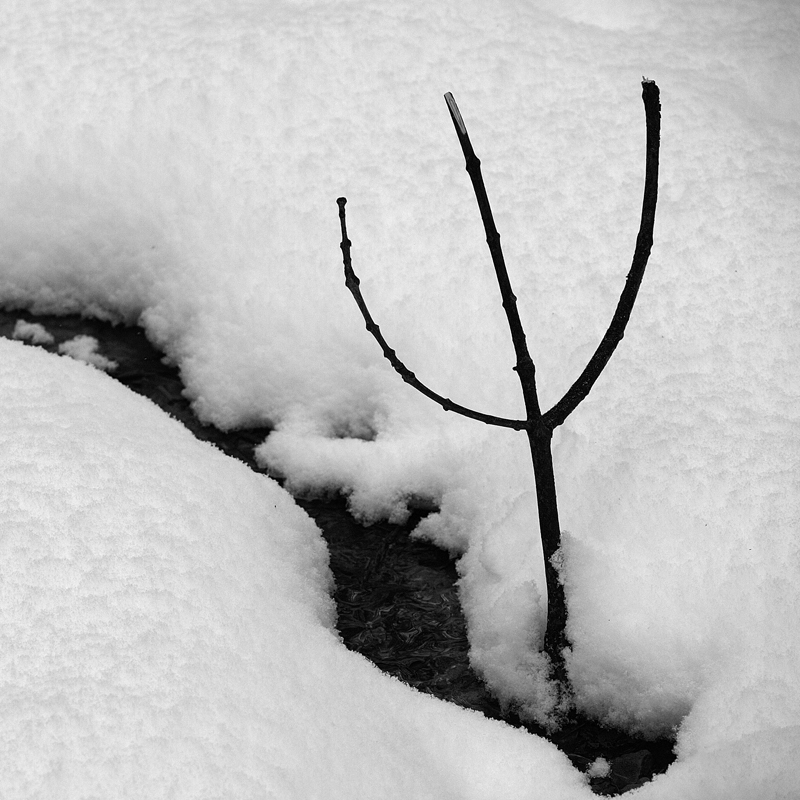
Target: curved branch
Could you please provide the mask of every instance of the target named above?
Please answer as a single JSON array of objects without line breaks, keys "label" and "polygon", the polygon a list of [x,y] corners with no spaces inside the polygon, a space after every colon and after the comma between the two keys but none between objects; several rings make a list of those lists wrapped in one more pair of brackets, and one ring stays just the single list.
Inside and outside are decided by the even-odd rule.
[{"label": "curved branch", "polygon": [[460,405],[438,394],[420,382],[412,371],[408,369],[389,346],[382,335],[379,327],[373,320],[364,300],[359,287],[360,281],[353,271],[350,255],[351,243],[347,236],[345,214],[346,197],[337,198],[342,235],[341,247],[342,251],[346,286],[352,293],[366,323],[366,327],[381,347],[383,354],[393,367],[408,384],[437,403],[444,409],[492,425],[520,430],[527,427],[526,420],[517,420],[487,415]]},{"label": "curved branch", "polygon": [[587,395],[600,375],[623,336],[643,277],[653,243],[653,232],[657,199],[660,126],[660,109],[659,90],[654,81],[644,79],[642,83],[647,132],[645,181],[641,221],[631,268],[608,330],[582,373],[560,401],[544,414],[541,420],[551,429],[560,425]]}]

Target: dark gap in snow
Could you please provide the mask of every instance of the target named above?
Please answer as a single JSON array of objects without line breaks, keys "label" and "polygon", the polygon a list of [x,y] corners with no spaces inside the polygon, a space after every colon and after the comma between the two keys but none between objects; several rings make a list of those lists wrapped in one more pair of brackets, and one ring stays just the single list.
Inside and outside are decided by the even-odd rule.
[{"label": "dark gap in snow", "polygon": [[[338,494],[322,498],[297,500],[320,528],[329,547],[331,568],[335,578],[338,626],[344,645],[372,660],[382,670],[423,692],[548,738],[567,754],[578,769],[585,772],[595,763],[591,785],[596,794],[615,797],[647,782],[655,775],[664,772],[674,760],[673,740],[646,741],[606,728],[576,713],[555,736],[520,720],[512,711],[504,711],[469,665],[466,626],[458,600],[456,567],[448,554],[428,542],[410,538],[409,533],[427,513],[437,510],[428,503],[418,502],[404,525],[381,522],[363,527],[347,512],[346,499]],[[150,399],[198,436],[262,473],[253,456],[254,447],[264,440],[271,429],[262,427],[224,432],[199,422],[191,410],[177,368],[163,363],[163,355],[148,342],[143,330],[77,316],[34,315],[21,311],[0,311],[0,335],[11,339],[17,320],[41,324],[54,340],[39,346],[56,353],[60,343],[84,334],[99,340],[98,352],[118,364],[112,377]],[[600,769],[599,757],[608,761],[607,769]]]}]

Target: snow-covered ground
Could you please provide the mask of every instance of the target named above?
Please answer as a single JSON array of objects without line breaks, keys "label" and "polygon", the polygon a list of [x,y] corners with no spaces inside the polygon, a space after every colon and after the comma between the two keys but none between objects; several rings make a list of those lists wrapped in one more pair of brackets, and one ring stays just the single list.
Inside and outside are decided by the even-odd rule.
[{"label": "snow-covered ground", "polygon": [[[500,696],[537,718],[547,709],[537,650],[542,630],[542,576],[526,437],[446,414],[407,387],[381,358],[342,282],[335,197],[346,194],[354,263],[367,301],[390,344],[424,382],[458,402],[507,417],[523,413],[510,344],[472,192],[442,96],[454,92],[482,166],[547,409],[582,369],[608,323],[629,266],[638,223],[645,145],[640,76],[656,79],[662,92],[662,171],[653,255],[625,338],[589,397],[555,435],[572,648],[569,664],[578,702],[587,713],[646,734],[678,729],[678,762],[636,796],[649,799],[793,797],[800,789],[793,762],[800,740],[800,595],[797,281],[800,144],[800,10],[794,2],[450,2],[316,2],[34,0],[0,6],[3,76],[0,86],[0,303],[46,311],[76,311],[140,324],[180,367],[198,414],[222,427],[274,423],[259,456],[295,490],[342,487],[361,517],[402,516],[410,494],[431,496],[442,508],[418,532],[457,554],[474,664]],[[3,796],[350,797],[589,797],[580,774],[547,742],[413,693],[343,649],[332,633],[324,548],[313,526],[279,488],[200,444],[157,411],[95,370],[3,343],[3,655],[0,730],[14,768],[2,770]]]}]

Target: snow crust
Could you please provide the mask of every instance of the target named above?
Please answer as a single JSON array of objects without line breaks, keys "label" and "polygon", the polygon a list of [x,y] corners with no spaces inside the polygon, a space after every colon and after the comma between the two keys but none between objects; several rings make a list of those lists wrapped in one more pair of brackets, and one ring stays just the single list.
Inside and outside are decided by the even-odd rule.
[{"label": "snow crust", "polygon": [[645,147],[639,78],[655,78],[663,92],[662,171],[653,255],[626,336],[591,395],[557,432],[554,445],[573,649],[568,662],[582,709],[648,735],[679,728],[680,761],[641,796],[712,797],[790,796],[799,783],[780,760],[800,721],[798,495],[798,205],[800,88],[784,76],[798,74],[799,10],[794,2],[689,2],[481,3],[266,2],[179,0],[166,7],[140,0],[119,7],[90,0],[38,0],[0,7],[6,69],[0,95],[5,114],[0,143],[0,302],[13,306],[138,322],[179,366],[198,414],[223,427],[271,422],[277,427],[258,453],[296,491],[344,488],[357,515],[403,517],[409,496],[429,496],[441,506],[417,531],[458,555],[474,664],[502,699],[541,719],[549,705],[537,650],[543,627],[543,586],[530,464],[524,436],[450,416],[417,395],[382,360],[341,280],[336,197],[346,195],[353,258],[366,300],[390,344],[422,380],[455,401],[506,417],[523,415],[508,336],[474,201],[441,94],[453,91],[480,159],[537,371],[542,406],[550,407],[580,372],[608,324],[630,262],[638,221]]}]

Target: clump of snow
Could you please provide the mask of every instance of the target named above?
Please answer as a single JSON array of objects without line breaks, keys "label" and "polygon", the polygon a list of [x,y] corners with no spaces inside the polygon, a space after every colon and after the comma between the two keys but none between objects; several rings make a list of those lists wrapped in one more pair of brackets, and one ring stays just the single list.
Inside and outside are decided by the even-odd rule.
[{"label": "clump of snow", "polygon": [[46,329],[41,323],[31,323],[20,319],[16,321],[12,334],[12,339],[24,340],[39,345],[45,345],[54,343],[55,339]]},{"label": "clump of snow", "polygon": [[606,777],[610,772],[611,768],[610,763],[604,758],[600,757],[590,764],[586,771],[587,776],[591,778],[597,778]]},{"label": "clump of snow", "polygon": [[59,344],[58,349],[59,353],[90,365],[107,372],[115,370],[119,364],[107,358],[98,352],[99,343],[96,338],[88,335],[79,335]]}]

